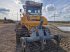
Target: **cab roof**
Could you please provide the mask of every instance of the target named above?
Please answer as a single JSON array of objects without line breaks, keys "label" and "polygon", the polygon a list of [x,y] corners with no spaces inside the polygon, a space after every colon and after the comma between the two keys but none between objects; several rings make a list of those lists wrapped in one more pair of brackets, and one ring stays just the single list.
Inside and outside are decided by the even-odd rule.
[{"label": "cab roof", "polygon": [[33,6],[42,7],[42,3],[40,3],[32,1],[26,1],[25,5],[28,6]]}]

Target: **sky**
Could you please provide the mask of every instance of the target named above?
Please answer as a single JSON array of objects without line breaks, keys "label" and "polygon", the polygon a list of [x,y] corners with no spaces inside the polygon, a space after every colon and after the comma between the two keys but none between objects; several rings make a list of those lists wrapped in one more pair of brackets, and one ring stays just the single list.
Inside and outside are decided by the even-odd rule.
[{"label": "sky", "polygon": [[[31,0],[36,2],[40,2],[43,3],[43,8],[42,8],[42,15],[45,16],[48,19],[48,21],[70,21],[70,0]],[[20,17],[19,14],[20,14],[19,9],[22,8],[22,4],[24,4],[25,1],[27,0],[0,0],[0,19],[3,19],[5,16],[7,19],[12,19],[12,20],[20,20]],[[21,4],[21,3],[23,3]]]}]

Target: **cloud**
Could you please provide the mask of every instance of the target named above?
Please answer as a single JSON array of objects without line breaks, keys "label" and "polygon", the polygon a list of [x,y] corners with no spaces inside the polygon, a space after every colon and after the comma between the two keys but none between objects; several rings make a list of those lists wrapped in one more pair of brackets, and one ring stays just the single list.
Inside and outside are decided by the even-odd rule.
[{"label": "cloud", "polygon": [[0,8],[0,12],[5,11],[5,12],[9,12],[11,10],[4,8]]},{"label": "cloud", "polygon": [[55,4],[50,4],[46,5],[46,9],[45,7],[46,11],[55,11],[56,9],[54,5]]},{"label": "cloud", "polygon": [[[3,18],[3,16],[7,16],[7,18],[13,19],[13,20],[17,20],[17,17],[18,17],[18,19],[20,19],[19,10],[20,9],[20,5],[18,6],[18,4],[15,4],[20,2],[20,3],[23,3],[24,5],[25,1],[35,1],[35,2],[43,2],[44,3],[43,10],[42,10],[43,16],[45,16],[48,20],[50,20],[50,21],[54,21],[54,11],[56,11],[56,16],[55,17],[56,19],[55,20],[60,21],[60,20],[62,21],[62,20],[70,20],[70,12],[69,11],[70,11],[70,5],[65,3],[64,5],[61,5],[62,2],[59,5],[57,2],[56,4],[53,2],[50,3],[50,2],[48,2],[46,0],[44,1],[44,0],[5,0],[5,1],[4,0],[0,0],[0,8],[5,8],[6,10],[3,10],[3,11],[1,10],[0,13],[2,14],[3,13],[4,15],[2,15],[2,18]],[[8,9],[10,9],[10,11],[8,15],[5,15],[6,14],[5,11],[8,11]],[[60,10],[62,10],[62,13],[60,13]],[[52,3],[54,3],[53,5]],[[57,6],[55,7],[55,5]],[[65,7],[64,5],[66,5]],[[16,2],[16,1],[18,1]],[[22,7],[22,5],[21,6]],[[9,8],[7,9],[7,8]],[[61,8],[63,8],[61,9]],[[47,5],[46,5],[47,4]],[[54,5],[55,4],[55,5]],[[45,5],[46,5],[46,6]]]},{"label": "cloud", "polygon": [[[18,16],[18,20],[20,17],[19,17],[19,8],[21,7],[17,5],[15,2],[15,0],[7,0],[5,2],[3,0],[0,2],[0,8],[5,8],[4,11],[1,11],[1,13],[0,14],[4,14],[2,15],[2,19],[3,17],[7,17],[7,19],[13,19],[13,20],[17,20],[17,16]],[[18,12],[18,15],[17,15]],[[10,9],[8,10],[8,9]],[[9,10],[10,10],[10,11]],[[8,12],[9,11],[9,12]],[[0,17],[1,18],[1,17]]]},{"label": "cloud", "polygon": [[18,0],[13,1],[17,4],[18,4],[22,3]]},{"label": "cloud", "polygon": [[65,19],[68,18],[66,19],[70,20],[70,5],[68,5],[64,7],[62,11],[62,14]]},{"label": "cloud", "polygon": [[0,8],[0,13],[4,14],[8,14],[6,13],[11,11],[10,10],[5,8]]},{"label": "cloud", "polygon": [[[64,8],[62,10],[58,9],[53,5],[55,4],[49,4],[47,5],[45,6],[47,7],[43,7],[43,15],[50,21],[54,21],[54,19],[55,17],[55,21],[70,21],[70,5],[65,6],[61,7]],[[55,14],[55,15],[54,16],[54,14]]]},{"label": "cloud", "polygon": [[[55,21],[70,21],[70,5],[66,4],[65,5],[60,8],[62,9],[56,9],[55,12],[56,10],[55,15]],[[54,13],[50,12],[52,13],[48,14],[49,19],[53,18],[54,21]]]},{"label": "cloud", "polygon": [[68,6],[64,7],[62,12],[66,13],[70,13],[70,5],[66,5]]},{"label": "cloud", "polygon": [[[57,17],[58,16],[58,12],[55,10],[57,10],[55,6],[53,5],[55,4],[49,4],[45,6],[44,6],[42,10],[43,14],[43,16],[45,16],[48,20],[53,21],[54,19],[54,14],[55,12]],[[52,18],[52,16],[53,16],[53,17]]]},{"label": "cloud", "polygon": [[62,14],[61,12],[62,16],[62,18],[63,16],[66,21],[66,17],[69,21],[70,19],[70,4],[65,4],[62,10]]}]

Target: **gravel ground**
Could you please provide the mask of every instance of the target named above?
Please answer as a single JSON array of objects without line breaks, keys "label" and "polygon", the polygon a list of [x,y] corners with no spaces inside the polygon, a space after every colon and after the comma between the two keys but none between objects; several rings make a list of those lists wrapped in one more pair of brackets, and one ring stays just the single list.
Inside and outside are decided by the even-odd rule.
[{"label": "gravel ground", "polygon": [[[15,30],[15,24],[0,24],[0,52],[15,52],[16,45],[16,41]],[[59,34],[65,37],[63,38],[62,38],[58,51],[59,52],[70,52],[70,32],[63,32],[58,29],[54,26],[52,26],[48,25],[52,33],[52,34],[57,35],[55,34]],[[57,52],[55,51],[50,51],[53,52]],[[48,48],[48,50],[49,50],[49,49]]]}]

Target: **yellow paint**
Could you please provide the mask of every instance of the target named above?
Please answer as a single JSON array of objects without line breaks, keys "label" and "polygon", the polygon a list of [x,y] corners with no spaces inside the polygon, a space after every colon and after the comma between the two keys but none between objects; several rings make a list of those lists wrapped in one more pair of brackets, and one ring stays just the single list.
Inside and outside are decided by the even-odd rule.
[{"label": "yellow paint", "polygon": [[[32,27],[34,27],[40,24],[40,16],[33,16],[23,15],[23,17],[21,17],[21,23],[22,27],[23,25],[27,27],[29,31]],[[47,20],[43,15],[42,17],[43,21],[43,25],[47,25],[48,24]]]}]

